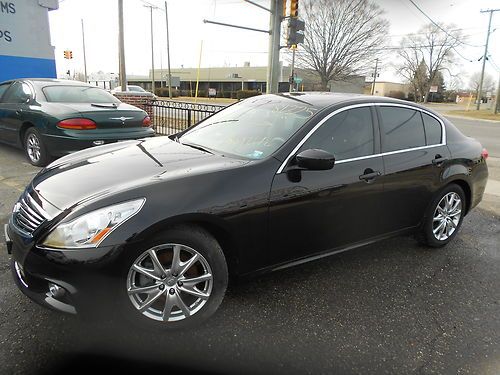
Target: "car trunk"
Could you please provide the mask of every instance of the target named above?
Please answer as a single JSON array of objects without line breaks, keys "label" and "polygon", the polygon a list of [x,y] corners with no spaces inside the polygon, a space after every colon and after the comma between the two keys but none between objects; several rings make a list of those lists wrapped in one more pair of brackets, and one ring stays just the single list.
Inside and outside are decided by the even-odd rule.
[{"label": "car trunk", "polygon": [[147,114],[136,107],[123,103],[117,103],[116,107],[111,103],[97,103],[93,104],[87,103],[73,103],[64,105],[80,113],[85,118],[93,120],[97,125],[98,129],[127,128],[135,128],[142,127],[144,118]]}]

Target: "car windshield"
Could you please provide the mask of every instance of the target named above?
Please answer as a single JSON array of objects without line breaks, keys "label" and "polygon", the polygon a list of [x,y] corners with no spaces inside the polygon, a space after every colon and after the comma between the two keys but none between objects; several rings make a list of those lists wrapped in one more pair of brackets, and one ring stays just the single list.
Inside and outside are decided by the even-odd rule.
[{"label": "car windshield", "polygon": [[72,86],[63,85],[59,86],[48,86],[43,88],[44,94],[48,102],[67,103],[119,103],[120,101],[112,95],[101,88],[85,86]]},{"label": "car windshield", "polygon": [[308,103],[295,99],[278,96],[267,96],[247,99],[215,114],[184,134],[179,140],[181,143],[197,146],[223,154],[228,154],[251,159],[262,159],[272,154],[290,138],[307,120],[313,116],[317,109]]}]

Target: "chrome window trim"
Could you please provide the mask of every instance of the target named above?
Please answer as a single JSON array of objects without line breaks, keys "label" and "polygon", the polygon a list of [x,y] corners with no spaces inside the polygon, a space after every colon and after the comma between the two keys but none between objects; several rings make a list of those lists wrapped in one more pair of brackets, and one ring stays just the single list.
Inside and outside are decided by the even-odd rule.
[{"label": "chrome window trim", "polygon": [[425,113],[434,118],[441,124],[442,131],[441,136],[441,143],[437,144],[421,146],[407,149],[385,152],[353,158],[336,161],[336,164],[340,164],[348,162],[396,154],[401,153],[426,149],[446,145],[446,129],[443,121],[432,113],[424,109],[407,105],[396,103],[372,102],[370,103],[362,103],[345,106],[334,111],[326,116],[308,132],[296,146],[279,167],[276,174],[282,173],[285,167],[291,158],[310,137],[320,127],[328,120],[337,114],[350,109],[377,106],[389,106],[405,108]]}]

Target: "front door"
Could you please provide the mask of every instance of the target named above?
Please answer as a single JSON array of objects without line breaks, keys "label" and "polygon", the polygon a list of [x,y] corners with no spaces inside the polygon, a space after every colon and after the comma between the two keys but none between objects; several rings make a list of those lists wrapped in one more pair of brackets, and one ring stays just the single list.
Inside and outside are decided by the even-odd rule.
[{"label": "front door", "polygon": [[[380,179],[384,172],[382,157],[374,155],[379,152],[378,132],[373,125],[374,109],[365,105],[339,112],[328,118],[305,142],[296,153],[309,149],[321,149],[332,153],[336,159],[335,166],[330,170],[317,171],[313,170],[285,170],[275,176],[272,186],[270,198],[270,249],[269,253],[270,263],[277,264],[310,256],[355,243],[364,241],[379,234],[378,219],[380,208],[380,199],[383,191]],[[291,157],[290,164],[295,159]]]}]

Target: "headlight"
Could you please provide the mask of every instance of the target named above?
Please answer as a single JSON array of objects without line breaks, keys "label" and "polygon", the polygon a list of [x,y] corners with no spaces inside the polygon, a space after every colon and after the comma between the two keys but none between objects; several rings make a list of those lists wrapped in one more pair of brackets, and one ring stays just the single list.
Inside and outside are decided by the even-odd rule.
[{"label": "headlight", "polygon": [[142,207],[145,201],[145,198],[140,199],[114,205],[93,211],[76,218],[69,222],[62,222],[54,229],[50,233],[43,243],[44,246],[55,248],[80,248],[97,247],[107,236],[113,230],[138,212]]}]

